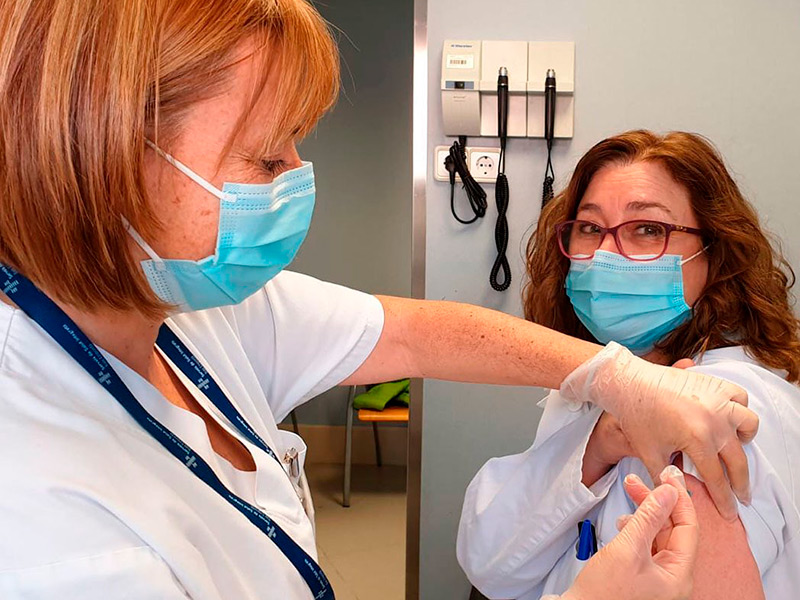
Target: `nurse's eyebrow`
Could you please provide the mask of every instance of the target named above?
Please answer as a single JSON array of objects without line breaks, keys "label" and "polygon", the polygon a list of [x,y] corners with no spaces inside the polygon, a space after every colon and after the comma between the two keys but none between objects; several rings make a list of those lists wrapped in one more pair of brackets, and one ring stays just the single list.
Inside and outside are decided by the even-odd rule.
[{"label": "nurse's eyebrow", "polygon": [[593,212],[603,212],[599,205],[594,203],[588,202],[587,203],[583,203],[578,207],[578,212],[588,211]]},{"label": "nurse's eyebrow", "polygon": [[670,217],[674,218],[674,215],[671,210],[667,206],[663,204],[658,202],[644,201],[632,201],[626,206],[626,210],[639,211],[648,209],[653,208],[659,209],[667,213]]},{"label": "nurse's eyebrow", "polygon": [[[653,201],[648,201],[639,200],[630,202],[626,206],[626,210],[631,211],[640,211],[654,208],[663,210],[667,214],[674,219],[674,214],[667,206],[661,203]],[[577,212],[586,212],[603,213],[602,209],[598,204],[590,202],[580,204]]]}]

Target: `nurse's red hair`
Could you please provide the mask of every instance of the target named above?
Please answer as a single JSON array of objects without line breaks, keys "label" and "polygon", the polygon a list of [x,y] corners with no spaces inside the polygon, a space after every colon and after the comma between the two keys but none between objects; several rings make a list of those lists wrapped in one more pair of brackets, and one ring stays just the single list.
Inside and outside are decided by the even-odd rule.
[{"label": "nurse's red hair", "polygon": [[[6,0],[0,13],[0,261],[20,270],[53,297],[86,312],[101,308],[137,309],[150,316],[161,315],[166,307],[157,299],[129,252],[129,240],[120,217],[124,215],[146,239],[154,235],[160,221],[145,195],[144,176],[145,137],[163,140],[179,133],[182,117],[194,102],[224,92],[235,47],[254,40],[261,70],[253,82],[252,112],[272,68],[283,74],[273,90],[276,118],[256,125],[264,130],[264,154],[308,133],[335,101],[339,88],[338,51],[324,20],[305,0]],[[248,122],[249,111],[244,112],[236,132]]]},{"label": "nurse's red hair", "polygon": [[790,381],[797,382],[800,377],[800,323],[792,310],[789,291],[795,280],[791,267],[781,253],[778,241],[770,238],[760,224],[756,211],[742,195],[719,154],[707,140],[695,134],[676,132],[661,136],[648,131],[627,132],[604,140],[593,147],[581,158],[566,189],[550,202],[543,211],[527,249],[528,281],[524,290],[524,310],[527,319],[576,337],[596,341],[576,317],[564,287],[570,261],[559,252],[555,231],[555,224],[575,217],[579,203],[595,173],[608,164],[628,164],[639,161],[654,161],[664,166],[675,180],[687,189],[699,225],[707,234],[708,281],[705,288],[693,307],[692,318],[659,343],[658,347],[670,362],[696,355],[710,349],[739,345],[744,346],[749,354],[765,366],[786,371]]}]

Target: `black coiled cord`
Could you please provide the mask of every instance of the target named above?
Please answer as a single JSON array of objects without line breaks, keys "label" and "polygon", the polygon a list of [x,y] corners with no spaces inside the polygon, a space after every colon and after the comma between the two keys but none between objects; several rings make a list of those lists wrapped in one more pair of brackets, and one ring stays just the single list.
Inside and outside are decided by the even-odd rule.
[{"label": "black coiled cord", "polygon": [[[445,160],[445,168],[449,173],[451,188],[450,201],[452,216],[461,224],[470,224],[485,216],[488,204],[486,192],[471,175],[466,160],[466,137],[462,136],[450,147],[448,156]],[[459,217],[455,209],[455,187],[456,173],[460,177],[474,215],[471,219],[466,220]]]},{"label": "black coiled cord", "polygon": [[542,209],[554,196],[554,171],[551,159],[551,154],[552,142],[548,140],[547,149],[547,163],[543,185],[542,204]]},{"label": "black coiled cord", "polygon": [[[504,172],[505,168],[505,144],[501,144],[500,167],[495,189],[495,196],[498,213],[498,217],[495,229],[495,242],[498,254],[490,273],[490,284],[495,291],[502,292],[509,288],[512,280],[510,266],[506,255],[509,239],[509,228],[507,218],[507,212],[509,204],[510,192],[508,181]],[[499,274],[503,272],[503,281],[498,281]]]}]

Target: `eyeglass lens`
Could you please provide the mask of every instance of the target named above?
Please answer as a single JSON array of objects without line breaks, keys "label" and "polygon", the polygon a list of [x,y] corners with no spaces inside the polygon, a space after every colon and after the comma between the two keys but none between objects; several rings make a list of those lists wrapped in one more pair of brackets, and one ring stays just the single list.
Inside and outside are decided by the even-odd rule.
[{"label": "eyeglass lens", "polygon": [[[617,236],[617,243],[619,252],[627,257],[648,256],[656,256],[665,252],[668,239],[668,233],[666,228],[662,223],[645,221],[638,221],[625,224],[618,229]],[[562,231],[562,245],[567,254],[572,258],[591,258],[603,242],[603,230],[596,224],[586,221],[576,221],[564,227]],[[613,237],[610,231],[607,235]]]}]

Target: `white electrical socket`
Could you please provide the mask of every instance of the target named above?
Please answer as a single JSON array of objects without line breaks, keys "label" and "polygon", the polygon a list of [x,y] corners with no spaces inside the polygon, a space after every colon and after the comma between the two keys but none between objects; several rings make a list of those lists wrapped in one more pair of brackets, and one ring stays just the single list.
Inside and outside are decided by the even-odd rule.
[{"label": "white electrical socket", "polygon": [[500,153],[500,148],[486,148],[470,147],[468,150],[468,155],[470,172],[475,180],[481,183],[494,183],[497,179],[499,171]]},{"label": "white electrical socket", "polygon": [[[443,181],[449,181],[449,173],[445,167],[445,160],[449,155],[449,146],[437,146],[434,151],[434,155],[436,158],[434,176],[436,180]],[[456,180],[460,181],[460,177],[456,176]]]},{"label": "white electrical socket", "polygon": [[[498,174],[500,155],[500,149],[496,147],[466,147],[467,161],[472,176],[478,183],[495,183]],[[434,151],[435,163],[434,178],[439,181],[449,181],[449,174],[444,166],[444,162],[449,153],[449,146],[437,146]],[[460,177],[456,176],[456,180],[460,181]]]}]

